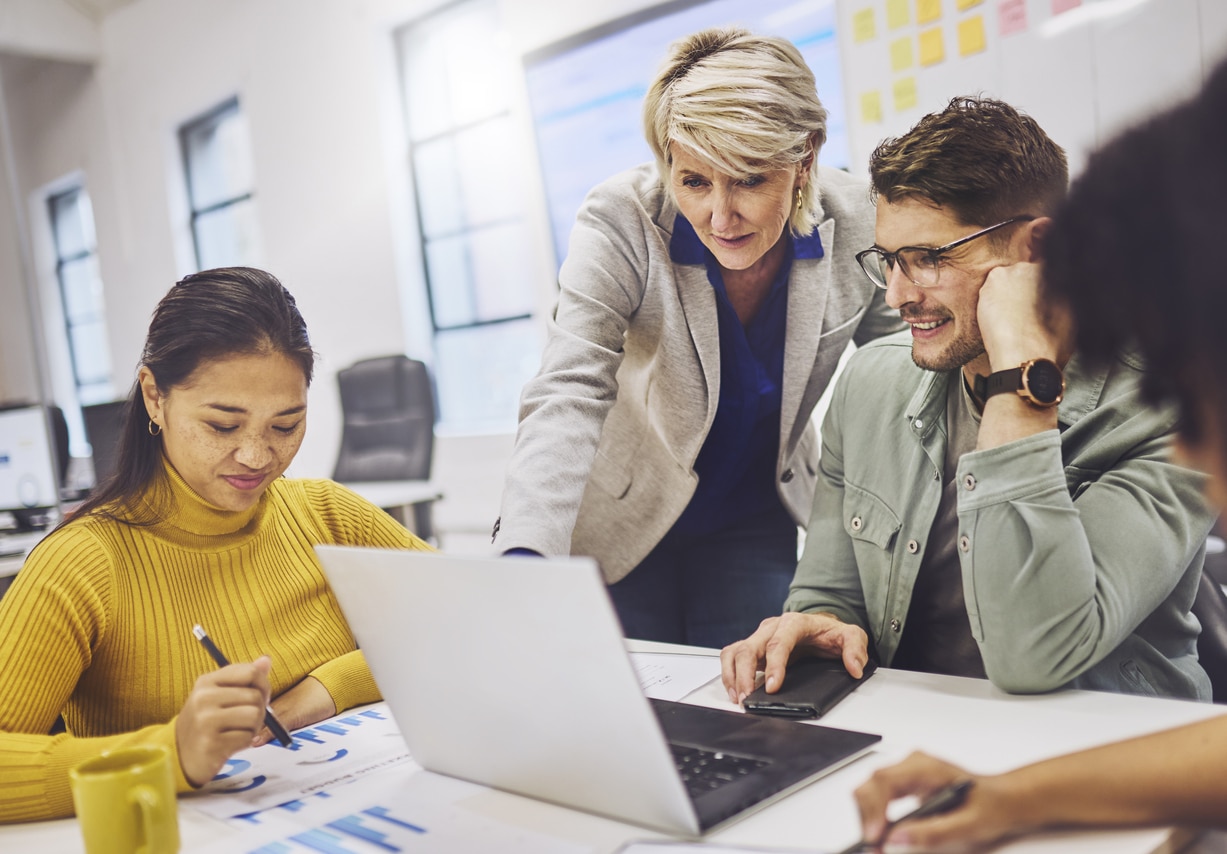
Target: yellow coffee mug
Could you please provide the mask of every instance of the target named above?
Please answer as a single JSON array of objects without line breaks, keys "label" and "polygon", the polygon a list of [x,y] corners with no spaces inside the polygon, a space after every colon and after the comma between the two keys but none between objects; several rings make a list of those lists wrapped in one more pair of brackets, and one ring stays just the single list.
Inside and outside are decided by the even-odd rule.
[{"label": "yellow coffee mug", "polygon": [[169,749],[155,745],[116,749],[80,763],[69,771],[75,811],[84,837],[86,854],[175,854],[180,848],[176,795]]}]

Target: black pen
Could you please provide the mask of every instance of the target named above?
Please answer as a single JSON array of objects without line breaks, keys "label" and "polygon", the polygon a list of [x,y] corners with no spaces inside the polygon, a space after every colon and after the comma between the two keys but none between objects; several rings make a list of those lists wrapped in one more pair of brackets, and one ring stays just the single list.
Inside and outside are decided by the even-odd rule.
[{"label": "black pen", "polygon": [[892,828],[902,822],[941,814],[955,810],[964,803],[974,783],[970,778],[949,785],[937,791],[912,811],[887,824],[880,839],[875,843],[862,839],[838,854],[855,854],[861,852],[874,850],[879,847]]},{"label": "black pen", "polygon": [[[193,627],[193,633],[209,655],[219,667],[229,666],[230,662],[214,643],[201,626],[198,624]],[[264,722],[281,745],[289,748],[293,743],[291,736],[282,724],[278,721],[270,707],[266,706]]]}]

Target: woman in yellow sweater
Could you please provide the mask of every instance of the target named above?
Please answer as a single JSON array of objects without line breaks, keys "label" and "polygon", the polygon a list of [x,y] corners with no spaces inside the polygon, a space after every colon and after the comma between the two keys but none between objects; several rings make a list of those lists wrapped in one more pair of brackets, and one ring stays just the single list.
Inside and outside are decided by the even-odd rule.
[{"label": "woman in yellow sweater", "polygon": [[[135,385],[127,404],[117,472],[81,509],[35,548],[0,604],[0,822],[71,815],[68,768],[107,749],[134,744],[165,744],[174,754],[180,792],[206,783],[235,751],[270,739],[262,724],[266,702],[291,730],[380,696],[312,550],[319,543],[426,549],[426,545],[376,507],[331,481],[282,478],[303,440],[314,355],[294,299],[272,275],[246,267],[199,272],[177,283],[155,309]],[[191,633],[200,623],[236,663],[218,670]]]}]

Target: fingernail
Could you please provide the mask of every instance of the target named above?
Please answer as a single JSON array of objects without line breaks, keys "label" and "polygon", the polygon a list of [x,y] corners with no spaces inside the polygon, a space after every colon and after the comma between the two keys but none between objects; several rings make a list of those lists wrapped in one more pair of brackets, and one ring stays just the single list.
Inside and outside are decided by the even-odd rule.
[{"label": "fingernail", "polygon": [[744,692],[739,693],[736,703],[740,704],[745,701],[747,694]]},{"label": "fingernail", "polygon": [[730,702],[735,703],[739,702],[737,693],[734,688],[729,688],[727,693],[729,698]]},{"label": "fingernail", "polygon": [[778,679],[774,676],[766,678],[765,687],[768,692],[774,691]]}]

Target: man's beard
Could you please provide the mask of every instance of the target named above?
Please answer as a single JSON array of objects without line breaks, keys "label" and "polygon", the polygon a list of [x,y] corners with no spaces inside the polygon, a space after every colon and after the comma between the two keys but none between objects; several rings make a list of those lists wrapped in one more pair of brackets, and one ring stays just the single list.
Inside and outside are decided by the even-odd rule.
[{"label": "man's beard", "polygon": [[964,366],[985,352],[985,348],[977,325],[974,320],[970,328],[948,345],[946,349],[932,357],[926,359],[918,358],[914,342],[912,353],[914,363],[923,370],[938,372],[952,371]]}]

